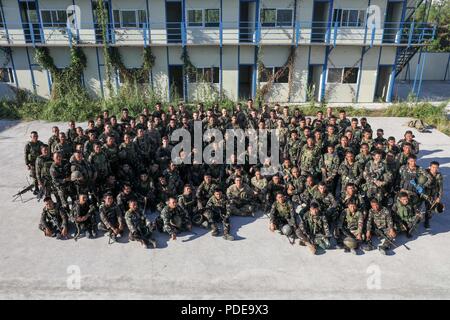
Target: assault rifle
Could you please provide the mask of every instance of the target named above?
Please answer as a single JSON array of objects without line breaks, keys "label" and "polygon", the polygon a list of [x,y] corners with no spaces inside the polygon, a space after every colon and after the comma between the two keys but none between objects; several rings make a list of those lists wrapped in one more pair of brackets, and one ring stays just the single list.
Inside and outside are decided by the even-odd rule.
[{"label": "assault rifle", "polygon": [[[383,239],[390,244],[396,248],[398,248],[398,246],[385,235],[381,230],[375,229],[374,233],[379,237]],[[410,250],[410,248],[405,244],[402,245],[408,250]]]},{"label": "assault rifle", "polygon": [[32,190],[34,187],[34,185],[33,184],[29,184],[29,185],[20,190],[14,195],[12,196],[13,198],[12,202],[15,202],[19,197],[22,203],[24,202],[22,196],[23,195],[28,192]]}]

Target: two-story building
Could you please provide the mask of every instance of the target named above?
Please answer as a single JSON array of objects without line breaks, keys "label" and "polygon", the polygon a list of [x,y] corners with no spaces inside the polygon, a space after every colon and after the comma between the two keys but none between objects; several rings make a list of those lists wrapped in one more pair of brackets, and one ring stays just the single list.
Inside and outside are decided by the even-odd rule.
[{"label": "two-story building", "polygon": [[[333,102],[358,102],[391,101],[393,97],[395,78],[412,56],[423,48],[434,35],[434,26],[414,20],[414,13],[419,5],[428,5],[432,0],[181,0],[104,0],[107,17],[107,38],[109,46],[117,46],[127,68],[140,68],[143,48],[150,46],[156,59],[153,67],[144,82],[169,101],[172,91],[187,102],[201,99],[205,81],[217,93],[234,100],[254,97],[259,89],[265,86],[268,91],[265,97],[271,101],[300,103],[311,100]],[[110,94],[106,86],[102,31],[96,11],[97,0],[0,0],[0,50],[1,84],[25,89],[44,97],[50,96],[52,85],[51,74],[37,64],[34,57],[35,47],[47,46],[58,68],[66,67],[70,59],[70,46],[81,46],[88,60],[81,82],[93,96],[106,96]],[[197,71],[187,77],[181,56],[185,49]],[[113,90],[117,90],[123,83],[116,71],[112,76]]]}]

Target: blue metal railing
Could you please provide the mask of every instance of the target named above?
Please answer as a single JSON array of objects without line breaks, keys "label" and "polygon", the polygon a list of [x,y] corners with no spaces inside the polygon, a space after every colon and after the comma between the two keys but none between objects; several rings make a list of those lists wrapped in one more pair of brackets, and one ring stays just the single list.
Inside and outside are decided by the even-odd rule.
[{"label": "blue metal railing", "polygon": [[[300,45],[314,43],[331,45],[350,44],[368,45],[387,44],[409,46],[425,44],[435,37],[435,26],[425,23],[411,22],[403,23],[393,22],[385,23],[382,28],[377,28],[373,25],[368,26],[354,25],[341,25],[335,22],[308,21],[310,22],[296,21],[293,25],[279,26],[268,26],[264,23],[250,22],[223,21],[213,26],[190,26],[180,22],[154,22],[149,24],[145,23],[131,28],[120,28],[111,24],[107,27],[107,38],[110,43],[116,44],[163,45],[173,43],[184,45],[199,44],[217,44],[217,45],[242,43],[257,44],[264,43]],[[39,25],[31,23],[27,25],[19,24],[8,24],[8,33],[1,30],[3,36],[0,42],[15,44],[30,43],[34,44],[41,43],[68,45],[68,43],[89,44],[101,43],[101,30],[98,25],[81,26],[77,30],[61,24],[57,25],[43,24]]]}]

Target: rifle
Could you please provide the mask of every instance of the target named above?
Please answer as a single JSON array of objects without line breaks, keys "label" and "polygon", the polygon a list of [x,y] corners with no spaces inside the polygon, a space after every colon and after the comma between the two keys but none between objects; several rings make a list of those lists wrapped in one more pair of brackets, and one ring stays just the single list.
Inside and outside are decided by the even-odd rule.
[{"label": "rifle", "polygon": [[[398,248],[398,246],[385,235],[381,230],[377,229],[375,229],[375,233],[377,236],[382,238],[390,244],[396,248]],[[410,248],[405,244],[402,245],[408,250],[410,250]]]},{"label": "rifle", "polygon": [[34,187],[34,185],[33,184],[29,184],[29,185],[25,187],[21,190],[19,190],[16,194],[12,196],[13,198],[12,202],[14,202],[20,197],[22,203],[24,202],[21,196],[29,191],[31,191]]}]

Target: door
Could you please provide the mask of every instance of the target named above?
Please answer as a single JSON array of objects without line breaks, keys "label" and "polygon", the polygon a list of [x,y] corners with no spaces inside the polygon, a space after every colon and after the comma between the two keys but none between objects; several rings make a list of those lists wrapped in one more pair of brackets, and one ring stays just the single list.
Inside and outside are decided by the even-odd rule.
[{"label": "door", "polygon": [[184,85],[183,66],[181,65],[173,65],[169,66],[169,85],[170,99],[171,101],[175,101],[184,100]]},{"label": "door", "polygon": [[320,88],[321,82],[321,77],[323,69],[323,65],[311,65],[309,66],[308,75],[308,80],[307,97],[306,97],[308,101],[315,100],[313,101],[318,101],[319,99]]},{"label": "door", "polygon": [[182,40],[182,31],[181,27],[182,23],[182,3],[177,1],[178,2],[174,2],[166,2],[166,19],[167,41],[169,43],[180,43]]},{"label": "door", "polygon": [[313,11],[313,20],[311,28],[311,42],[324,42],[327,30],[329,26],[328,24],[329,6],[330,6],[329,2],[319,1],[315,1]]},{"label": "door", "polygon": [[386,17],[384,25],[383,39],[383,43],[395,43],[397,32],[399,31],[401,18],[403,7],[403,2],[388,2],[386,13]]},{"label": "door", "polygon": [[389,86],[392,69],[394,67],[390,66],[379,66],[376,83],[376,88],[375,95],[374,99],[375,101],[386,102],[389,89]]},{"label": "door", "polygon": [[42,42],[41,28],[39,15],[36,2],[34,1],[24,1],[19,3],[22,25],[24,31],[25,39],[26,43],[38,43]]},{"label": "door", "polygon": [[[98,6],[98,2],[94,0],[92,2],[93,22],[94,20],[95,35],[96,43],[103,43],[102,31],[102,27],[98,20],[98,16],[97,12]],[[103,1],[104,8],[106,13],[107,32],[107,36],[108,42],[112,42],[112,20],[110,16],[110,5],[109,1]]]},{"label": "door", "polygon": [[242,100],[246,100],[253,97],[252,96],[253,74],[253,65],[240,65],[239,68],[239,99]]}]

